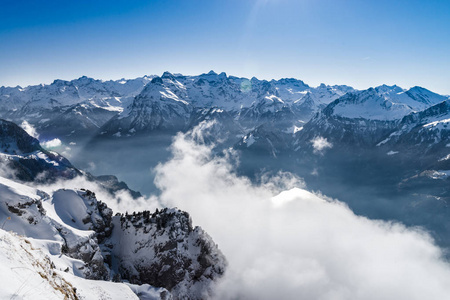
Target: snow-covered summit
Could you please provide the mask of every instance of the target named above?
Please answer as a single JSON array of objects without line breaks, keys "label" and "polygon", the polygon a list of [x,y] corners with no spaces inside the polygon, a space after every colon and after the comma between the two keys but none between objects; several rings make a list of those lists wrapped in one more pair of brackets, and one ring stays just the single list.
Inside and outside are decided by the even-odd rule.
[{"label": "snow-covered summit", "polygon": [[327,112],[331,114],[331,111],[338,116],[349,118],[359,118],[373,120],[394,120],[402,118],[406,114],[410,113],[412,109],[407,104],[400,102],[394,102],[379,94],[376,89],[371,88],[362,92],[350,93],[338,99],[327,107]]},{"label": "snow-covered summit", "polygon": [[441,96],[423,88],[417,87],[405,90],[395,85],[393,86],[382,85],[375,88],[370,88],[367,90],[351,92],[340,98],[330,105],[327,109],[328,114],[332,112],[339,116],[349,118],[359,118],[373,120],[398,120],[410,113],[417,112],[439,103],[447,99],[445,96]]}]

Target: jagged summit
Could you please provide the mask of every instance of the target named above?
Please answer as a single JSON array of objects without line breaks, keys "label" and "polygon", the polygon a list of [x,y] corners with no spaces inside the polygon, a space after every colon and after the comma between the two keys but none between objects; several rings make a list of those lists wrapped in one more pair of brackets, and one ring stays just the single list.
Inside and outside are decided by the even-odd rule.
[{"label": "jagged summit", "polygon": [[206,80],[210,82],[223,81],[228,79],[227,74],[224,72],[220,72],[222,73],[218,74],[212,70],[210,72],[199,75],[199,80],[204,79],[202,80]]},{"label": "jagged summit", "polygon": [[385,84],[378,86],[374,88],[378,93],[382,94],[387,93],[385,94],[396,93],[400,93],[405,91],[404,89],[396,85],[389,86]]},{"label": "jagged summit", "polygon": [[161,78],[174,79],[175,77],[173,74],[167,71],[166,71],[162,74]]}]

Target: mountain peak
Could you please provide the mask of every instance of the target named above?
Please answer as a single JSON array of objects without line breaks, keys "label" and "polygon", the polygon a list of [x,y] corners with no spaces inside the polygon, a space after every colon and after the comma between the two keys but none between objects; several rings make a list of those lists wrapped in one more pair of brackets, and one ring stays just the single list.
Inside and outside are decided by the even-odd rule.
[{"label": "mountain peak", "polygon": [[419,86],[413,86],[415,87],[411,87],[408,91],[421,91],[432,92],[427,89]]},{"label": "mountain peak", "polygon": [[389,86],[389,85],[384,84],[376,87],[375,88],[375,89],[378,93],[383,94],[395,94],[404,92],[404,89],[396,85]]},{"label": "mountain peak", "polygon": [[420,103],[424,103],[427,105],[433,105],[441,102],[447,100],[447,97],[437,94],[425,88],[418,86],[414,86],[405,92],[406,96],[407,95],[414,100]]},{"label": "mountain peak", "polygon": [[95,81],[95,79],[87,76],[85,75],[84,75],[80,77],[75,81],[87,81],[92,82],[90,81]]},{"label": "mountain peak", "polygon": [[63,85],[67,83],[69,81],[67,81],[60,79],[56,79],[50,84],[53,85]]},{"label": "mountain peak", "polygon": [[173,79],[174,77],[175,76],[171,73],[167,71],[165,71],[161,77],[162,78],[166,78]]},{"label": "mountain peak", "polygon": [[226,73],[224,72],[218,74],[212,70],[210,72],[201,74],[199,77],[200,78],[204,79],[210,82],[217,81],[221,81],[226,79],[227,77]]}]

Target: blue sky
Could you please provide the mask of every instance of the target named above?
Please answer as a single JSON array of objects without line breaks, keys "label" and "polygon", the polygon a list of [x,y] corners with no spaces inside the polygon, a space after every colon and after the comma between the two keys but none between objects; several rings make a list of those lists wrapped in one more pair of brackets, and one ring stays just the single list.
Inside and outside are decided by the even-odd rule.
[{"label": "blue sky", "polygon": [[101,79],[133,78],[147,74],[161,74],[165,71],[194,75],[214,70],[232,75],[267,79],[287,77],[299,78],[311,85],[326,84],[347,84],[361,89],[382,84],[397,84],[406,88],[419,85],[440,93],[450,94],[450,1],[384,0],[371,1],[361,0],[218,0],[140,1],[136,0],[120,1],[36,1],[2,0],[0,12],[0,85],[9,86],[48,83],[57,78],[70,80],[84,75]]}]

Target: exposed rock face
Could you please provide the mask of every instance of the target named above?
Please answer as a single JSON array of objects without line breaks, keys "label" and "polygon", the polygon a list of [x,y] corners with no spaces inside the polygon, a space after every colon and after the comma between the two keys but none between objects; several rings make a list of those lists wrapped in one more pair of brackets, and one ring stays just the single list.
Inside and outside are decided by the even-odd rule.
[{"label": "exposed rock face", "polygon": [[176,299],[202,299],[210,293],[212,283],[224,274],[226,266],[226,259],[206,232],[199,227],[193,227],[192,222],[188,214],[177,209],[164,209],[151,213],[147,211],[139,213],[112,216],[112,212],[106,205],[95,198],[95,194],[87,190],[77,191],[77,194],[87,208],[84,215],[78,215],[82,222],[82,228],[95,231],[93,235],[76,239],[63,229],[58,229],[65,241],[62,253],[73,258],[83,260],[86,264],[81,270],[87,278],[100,280],[126,280],[133,284],[149,284],[155,287],[162,287],[170,291]]},{"label": "exposed rock face", "polygon": [[[103,255],[100,246],[103,241],[112,234],[112,210],[107,207],[103,202],[97,200],[94,193],[88,190],[83,189],[77,192],[67,191],[59,191],[54,194],[54,200],[56,196],[59,202],[66,201],[61,198],[67,197],[69,193],[73,193],[74,198],[70,201],[79,201],[81,206],[87,210],[78,212],[77,217],[81,220],[77,220],[72,216],[72,222],[82,221],[82,224],[77,224],[83,229],[96,232],[82,238],[74,236],[74,234],[66,230],[62,227],[57,228],[65,242],[62,248],[62,253],[73,258],[82,260],[85,264],[82,270],[86,278],[100,280],[110,280],[110,273],[109,266],[105,263],[110,263],[110,257]],[[64,204],[55,203],[55,209]]]},{"label": "exposed rock face", "polygon": [[118,266],[117,271],[123,279],[128,279],[131,283],[140,284],[146,283],[158,287],[164,287],[173,293],[176,298],[185,299],[202,299],[209,294],[212,282],[223,275],[226,267],[226,260],[208,234],[199,227],[194,228],[188,214],[176,209],[165,209],[152,213],[148,211],[131,215],[118,215],[113,218],[114,228],[111,240],[113,259],[113,264]]},{"label": "exposed rock face", "polygon": [[285,131],[276,127],[274,123],[266,123],[256,128],[252,131],[243,137],[239,142],[234,145],[235,149],[246,151],[250,151],[258,155],[268,155],[271,157],[275,158],[282,152],[290,149],[293,134]]}]

